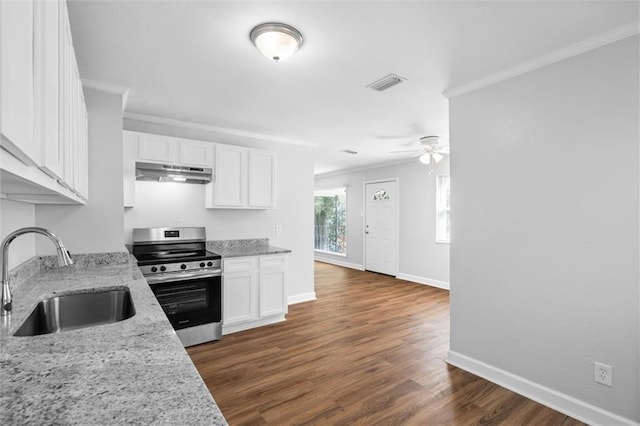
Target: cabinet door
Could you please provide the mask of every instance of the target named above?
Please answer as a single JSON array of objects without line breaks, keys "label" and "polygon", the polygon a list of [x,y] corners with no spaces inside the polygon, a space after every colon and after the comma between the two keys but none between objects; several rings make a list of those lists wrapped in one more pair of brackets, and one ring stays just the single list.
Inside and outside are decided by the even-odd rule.
[{"label": "cabinet door", "polygon": [[60,58],[62,62],[59,67],[62,77],[60,100],[60,133],[63,145],[64,156],[63,171],[64,185],[71,189],[73,184],[74,160],[73,156],[74,150],[74,100],[76,88],[74,81],[73,58],[73,47],[70,27],[66,10],[62,11],[61,30],[61,54]]},{"label": "cabinet door", "polygon": [[79,140],[79,163],[77,167],[79,171],[79,185],[77,189],[80,195],[84,198],[88,200],[89,181],[88,172],[88,161],[89,163],[88,153],[89,149],[88,144],[88,117],[81,84],[80,85],[80,89],[81,95],[79,100],[80,104],[80,122],[78,123],[78,127],[80,135]]},{"label": "cabinet door", "polygon": [[178,163],[179,148],[179,144],[177,140],[166,137],[144,134],[140,134],[138,158],[141,160],[166,163]]},{"label": "cabinet door", "polygon": [[238,147],[225,145],[216,145],[215,154],[214,182],[213,187],[213,206],[240,207],[246,206],[246,161],[247,149]]},{"label": "cabinet door", "polygon": [[253,271],[226,274],[223,277],[223,325],[229,325],[254,320],[258,318],[258,300],[259,294],[257,273]]},{"label": "cabinet door", "polygon": [[62,123],[60,114],[62,77],[59,66],[63,63],[62,52],[62,46],[63,34],[60,26],[65,23],[62,14],[64,10],[64,3],[46,1],[35,4],[41,11],[41,19],[35,42],[36,50],[36,100],[40,105],[36,115],[36,120],[39,131],[40,143],[42,150],[40,168],[51,177],[58,179],[64,179],[64,147],[60,132],[60,127]]},{"label": "cabinet door", "polygon": [[0,1],[0,142],[3,147],[29,165],[39,164],[40,149],[37,138],[34,137],[34,14],[34,2],[29,0],[22,1]]},{"label": "cabinet door", "polygon": [[198,166],[211,168],[213,165],[213,149],[214,145],[212,143],[182,140],[180,143],[180,163],[184,165]]},{"label": "cabinet door", "polygon": [[276,269],[272,270],[260,270],[260,317],[285,313],[287,312],[287,291],[286,287],[287,273],[285,269]]},{"label": "cabinet door", "polygon": [[276,157],[274,153],[265,151],[249,150],[249,191],[248,205],[251,207],[274,208],[276,204]]}]

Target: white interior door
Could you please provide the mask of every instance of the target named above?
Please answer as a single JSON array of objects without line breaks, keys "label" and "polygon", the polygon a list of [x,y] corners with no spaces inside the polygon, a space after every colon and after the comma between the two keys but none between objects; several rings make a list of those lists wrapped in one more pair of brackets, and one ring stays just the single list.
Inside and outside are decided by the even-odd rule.
[{"label": "white interior door", "polygon": [[365,183],[365,270],[396,276],[397,270],[398,207],[398,188],[397,181],[392,181]]}]

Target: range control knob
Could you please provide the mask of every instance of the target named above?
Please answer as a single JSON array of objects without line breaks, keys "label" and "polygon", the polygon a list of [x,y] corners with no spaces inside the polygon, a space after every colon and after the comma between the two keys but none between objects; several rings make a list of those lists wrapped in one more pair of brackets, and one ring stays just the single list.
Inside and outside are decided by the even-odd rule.
[{"label": "range control knob", "polygon": [[212,265],[213,267],[213,262],[209,261],[207,264],[207,266],[211,267]]},{"label": "range control knob", "polygon": [[166,269],[166,266],[161,266],[160,269],[162,272],[166,271],[167,267]]},{"label": "range control knob", "polygon": [[202,268],[203,267],[205,267],[205,263],[203,262],[202,262],[198,265]]},{"label": "range control knob", "polygon": [[151,272],[155,273],[156,271],[157,273],[158,268],[154,266],[152,267],[151,268]]},{"label": "range control knob", "polygon": [[181,263],[180,268],[184,270],[185,268],[186,270],[187,266],[186,264],[182,264]]}]

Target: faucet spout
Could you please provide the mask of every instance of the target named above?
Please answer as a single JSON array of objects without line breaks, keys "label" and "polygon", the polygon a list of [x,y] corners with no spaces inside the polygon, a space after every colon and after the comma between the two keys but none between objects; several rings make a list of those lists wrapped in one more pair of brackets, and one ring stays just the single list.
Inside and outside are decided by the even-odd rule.
[{"label": "faucet spout", "polygon": [[68,266],[74,263],[59,237],[44,228],[36,227],[26,227],[17,230],[7,235],[0,245],[0,250],[2,262],[2,290],[0,304],[0,316],[10,315],[12,311],[12,296],[8,280],[8,248],[11,242],[18,236],[29,233],[35,233],[43,235],[49,238],[55,245],[58,257],[58,262],[60,266]]}]

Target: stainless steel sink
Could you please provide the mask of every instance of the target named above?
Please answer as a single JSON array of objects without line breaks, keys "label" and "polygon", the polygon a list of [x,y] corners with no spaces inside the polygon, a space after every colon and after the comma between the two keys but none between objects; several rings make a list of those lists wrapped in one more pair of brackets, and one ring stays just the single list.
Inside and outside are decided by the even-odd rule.
[{"label": "stainless steel sink", "polygon": [[30,315],[14,334],[14,336],[30,336],[53,333],[69,330],[117,322],[127,319],[135,315],[135,310],[129,289],[125,287],[89,292],[75,293],[48,298],[38,303]]}]

